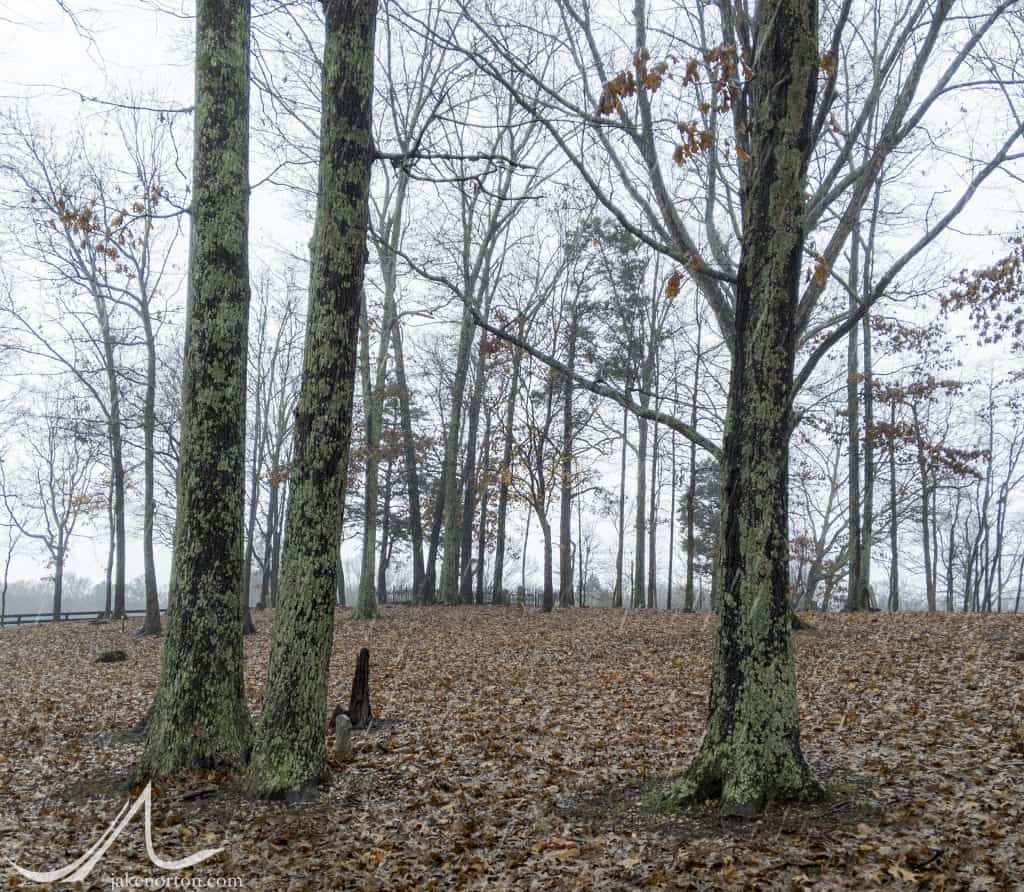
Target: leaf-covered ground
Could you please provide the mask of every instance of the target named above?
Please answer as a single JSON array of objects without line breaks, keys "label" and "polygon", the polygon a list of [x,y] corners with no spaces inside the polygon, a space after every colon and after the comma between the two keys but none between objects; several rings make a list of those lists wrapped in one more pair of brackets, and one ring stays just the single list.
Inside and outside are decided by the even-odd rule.
[{"label": "leaf-covered ground", "polygon": [[[830,801],[803,809],[775,807],[760,822],[720,822],[711,807],[677,817],[651,811],[644,794],[684,767],[700,741],[708,685],[711,625],[707,616],[575,609],[548,615],[512,608],[391,608],[372,625],[339,618],[332,667],[332,702],[345,702],[358,648],[369,646],[376,726],[355,735],[355,760],[335,766],[332,783],[315,804],[255,803],[242,798],[232,777],[210,772],[159,783],[154,804],[154,847],[162,858],[181,858],[201,848],[224,846],[226,851],[190,872],[197,878],[240,877],[246,889],[569,888],[802,889],[898,887],[1024,889],[1024,618],[882,615],[809,617],[815,628],[797,635],[804,752],[833,791]],[[54,869],[77,858],[97,839],[129,797],[123,783],[141,745],[128,729],[142,717],[158,679],[160,641],[136,638],[137,622],[110,625],[66,624],[0,630],[0,854],[32,870]],[[83,888],[111,888],[109,877],[162,875],[146,858],[142,822],[137,819],[116,841]],[[251,708],[257,710],[266,672],[271,614],[257,614],[259,634],[246,642],[246,676]],[[127,661],[97,665],[100,651],[126,649]],[[0,867],[0,882],[22,883],[8,867]]]}]

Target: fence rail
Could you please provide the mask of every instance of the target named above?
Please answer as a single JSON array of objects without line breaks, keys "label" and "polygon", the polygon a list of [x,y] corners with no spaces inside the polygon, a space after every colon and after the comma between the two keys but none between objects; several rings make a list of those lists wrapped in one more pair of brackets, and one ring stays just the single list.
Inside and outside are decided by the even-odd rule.
[{"label": "fence rail", "polygon": [[[24,613],[13,613],[0,616],[0,627],[27,624],[38,624],[59,621],[83,621],[101,619],[111,619],[113,615],[101,610],[93,610],[89,611],[61,611],[55,620],[52,612]],[[143,609],[125,610],[125,616],[145,616],[147,610]]]},{"label": "fence rail", "polygon": [[[519,606],[540,607],[543,602],[543,590],[516,591],[508,593],[502,603],[511,606]],[[414,591],[410,588],[388,589],[385,599],[378,599],[380,604],[411,604],[415,603]],[[484,605],[493,604],[489,590],[485,595]],[[438,599],[435,594],[436,603],[443,603],[443,599]],[[557,602],[557,591],[555,597]]]}]

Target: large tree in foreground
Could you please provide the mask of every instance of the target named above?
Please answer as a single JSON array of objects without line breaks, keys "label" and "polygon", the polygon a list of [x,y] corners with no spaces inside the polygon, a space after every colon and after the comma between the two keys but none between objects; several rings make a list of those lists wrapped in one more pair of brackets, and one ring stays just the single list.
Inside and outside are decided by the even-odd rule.
[{"label": "large tree in foreground", "polygon": [[220,764],[243,765],[249,745],[250,723],[244,696],[241,624],[247,332],[250,291],[248,273],[248,220],[249,0],[198,0],[196,28],[196,94],[192,216],[186,337],[181,404],[180,460],[177,478],[177,510],[169,599],[168,625],[160,684],[148,719],[140,775],[154,778],[185,768]]},{"label": "large tree in foreground", "polygon": [[804,193],[818,65],[816,0],[771,0],[760,4],[757,44],[749,86],[750,180],[745,198],[742,245],[735,296],[735,343],[724,437],[717,624],[708,723],[699,754],[672,791],[677,798],[721,798],[723,814],[755,814],[772,798],[810,799],[821,792],[808,771],[801,749],[788,594],[788,452],[792,424],[791,391],[797,342],[796,310],[799,295],[805,200]]},{"label": "large tree in foreground", "polygon": [[290,476],[291,494],[287,515],[280,606],[275,620],[267,688],[247,780],[251,792],[270,797],[300,790],[318,782],[326,774],[325,722],[328,668],[333,641],[334,598],[337,567],[336,549],[342,526],[341,506],[348,461],[359,319],[365,262],[370,170],[373,155],[371,125],[376,0],[323,0],[326,34],[323,64],[319,183],[303,373],[295,429],[295,444]]}]

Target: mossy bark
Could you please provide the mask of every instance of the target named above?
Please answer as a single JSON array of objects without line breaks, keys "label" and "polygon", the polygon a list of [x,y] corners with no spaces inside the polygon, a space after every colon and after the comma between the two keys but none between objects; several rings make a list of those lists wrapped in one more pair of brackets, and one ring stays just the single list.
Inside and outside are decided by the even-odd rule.
[{"label": "mossy bark", "polygon": [[365,263],[369,181],[372,157],[371,118],[376,0],[325,0],[325,44],[323,70],[319,184],[303,374],[297,411],[279,607],[274,626],[267,687],[246,783],[249,790],[259,796],[280,796],[303,790],[323,779],[327,771],[324,723],[327,710],[327,680],[332,643],[337,557],[342,518],[339,510],[348,464],[359,319]]},{"label": "mossy bark", "polygon": [[197,7],[196,100],[192,217],[176,526],[169,599],[168,625],[160,683],[146,729],[146,743],[140,766],[141,777],[156,777],[192,767],[244,764],[251,729],[243,686],[241,619],[247,332],[249,300],[247,251],[248,179],[249,3],[243,0],[199,0]]},{"label": "mossy bark", "polygon": [[719,596],[708,723],[699,753],[669,794],[676,800],[719,798],[723,814],[757,814],[771,799],[816,799],[821,790],[810,774],[801,751],[788,592],[788,445],[791,426],[790,394],[796,345],[795,318],[803,246],[804,188],[818,59],[816,0],[770,0],[759,7],[758,47],[753,61],[751,177],[744,209],[744,230],[736,299],[736,338],[724,440]]}]

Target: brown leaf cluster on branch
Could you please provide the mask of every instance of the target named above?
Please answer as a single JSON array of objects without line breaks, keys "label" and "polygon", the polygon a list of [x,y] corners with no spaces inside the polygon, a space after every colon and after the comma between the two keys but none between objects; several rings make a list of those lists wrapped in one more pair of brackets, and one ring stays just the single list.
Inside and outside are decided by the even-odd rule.
[{"label": "brown leaf cluster on branch", "polygon": [[980,344],[996,344],[1008,339],[1015,352],[1024,352],[1024,262],[1024,234],[1010,239],[1011,251],[990,267],[969,273],[964,270],[956,279],[956,288],[942,299],[943,314],[966,310],[977,332]]}]

